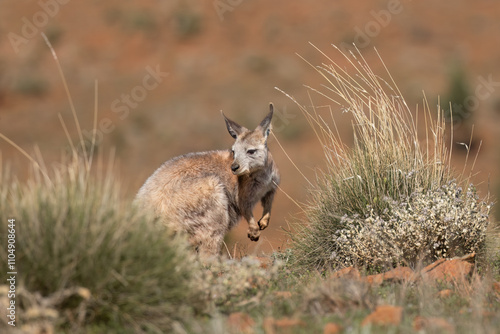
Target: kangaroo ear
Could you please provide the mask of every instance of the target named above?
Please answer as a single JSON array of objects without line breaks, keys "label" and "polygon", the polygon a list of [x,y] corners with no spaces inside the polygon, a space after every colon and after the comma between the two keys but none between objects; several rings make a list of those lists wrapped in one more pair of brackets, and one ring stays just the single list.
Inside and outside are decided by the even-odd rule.
[{"label": "kangaroo ear", "polygon": [[271,102],[269,106],[270,110],[270,111],[257,128],[256,130],[258,129],[262,131],[263,135],[267,138],[272,128],[271,123],[272,118],[274,110],[274,107],[272,103]]},{"label": "kangaroo ear", "polygon": [[235,122],[229,119],[221,112],[224,118],[229,134],[235,139],[246,129]]}]

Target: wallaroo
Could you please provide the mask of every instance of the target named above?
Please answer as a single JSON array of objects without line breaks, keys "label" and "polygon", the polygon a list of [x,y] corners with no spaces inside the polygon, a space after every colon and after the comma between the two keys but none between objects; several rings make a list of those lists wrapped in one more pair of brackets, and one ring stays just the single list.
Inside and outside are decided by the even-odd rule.
[{"label": "wallaroo", "polygon": [[[182,231],[186,232],[192,245],[204,256],[217,255],[220,251],[225,233],[236,226],[242,216],[248,223],[248,237],[253,241],[258,241],[261,231],[269,225],[272,203],[280,178],[278,169],[268,149],[267,143],[270,132],[273,113],[273,104],[270,104],[270,111],[255,130],[251,131],[229,119],[223,114],[228,132],[235,140],[231,150],[221,150],[186,154],[166,161],[150,176],[138,192],[136,200],[142,207],[151,212],[164,223],[172,227],[174,231]],[[260,200],[263,207],[262,217],[257,221],[253,217],[253,209]]]}]

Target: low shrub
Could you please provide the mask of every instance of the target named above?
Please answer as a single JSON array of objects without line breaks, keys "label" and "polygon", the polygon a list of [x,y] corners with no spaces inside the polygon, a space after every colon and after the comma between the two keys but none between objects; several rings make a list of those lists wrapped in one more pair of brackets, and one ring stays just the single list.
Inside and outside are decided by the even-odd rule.
[{"label": "low shrub", "polygon": [[429,262],[442,258],[449,258],[463,255],[482,250],[485,244],[486,232],[489,220],[490,206],[483,201],[479,201],[474,186],[470,186],[465,194],[454,181],[437,189],[424,192],[417,191],[407,198],[397,201],[390,201],[389,206],[380,216],[371,210],[368,217],[360,218],[353,218],[346,215],[340,219],[345,228],[335,231],[333,237],[331,257],[345,260],[343,266],[355,265],[362,266],[391,264],[395,265],[403,263],[414,265],[420,261]]},{"label": "low shrub", "polygon": [[445,142],[446,123],[442,110],[438,109],[436,116],[432,115],[425,99],[423,112],[419,112],[425,119],[425,141],[421,144],[416,116],[409,109],[396,86],[373,72],[363,57],[352,53],[344,56],[355,74],[351,75],[347,69],[328,58],[329,63],[313,68],[328,81],[323,92],[313,88],[309,90],[342,109],[342,117],[352,117],[354,138],[352,148],[345,144],[339,136],[333,115],[333,106],[329,106],[331,122],[320,111],[326,106],[315,107],[311,97],[312,110],[297,103],[316,133],[324,151],[327,168],[317,176],[318,184],[311,190],[312,198],[307,210],[308,225],[298,225],[298,233],[291,236],[298,263],[307,268],[341,267],[353,264],[360,264],[373,268],[400,263],[416,265],[418,261],[452,256],[466,252],[479,251],[484,245],[490,206],[479,200],[472,185],[464,195],[459,186],[468,183],[468,178],[462,175],[455,178],[449,166],[450,153]]},{"label": "low shrub", "polygon": [[247,306],[252,303],[255,304],[263,298],[265,294],[269,293],[269,286],[276,278],[279,272],[283,267],[280,261],[269,265],[261,263],[259,259],[254,257],[245,257],[240,260],[226,259],[220,259],[208,262],[205,266],[202,274],[198,276],[195,280],[199,290],[204,292],[203,298],[215,308],[221,311],[233,311],[239,307]]},{"label": "low shrub", "polygon": [[[0,194],[0,236],[6,240],[7,219],[15,219],[16,237],[16,265],[18,287],[36,295],[46,302],[24,302],[21,310],[29,314],[29,308],[48,307],[58,312],[56,324],[60,330],[84,328],[88,326],[100,328],[129,328],[136,332],[166,332],[175,323],[191,312],[191,306],[196,298],[191,279],[196,272],[197,264],[182,238],[173,236],[161,225],[139,213],[127,202],[121,199],[118,184],[114,181],[111,173],[101,176],[92,176],[87,165],[76,158],[67,164],[62,164],[52,174],[37,168],[25,183],[17,182],[7,172],[3,172]],[[59,297],[69,291],[77,291],[84,300],[73,306]],[[0,269],[7,273],[7,247],[0,247]],[[89,291],[89,297],[82,291]]]}]

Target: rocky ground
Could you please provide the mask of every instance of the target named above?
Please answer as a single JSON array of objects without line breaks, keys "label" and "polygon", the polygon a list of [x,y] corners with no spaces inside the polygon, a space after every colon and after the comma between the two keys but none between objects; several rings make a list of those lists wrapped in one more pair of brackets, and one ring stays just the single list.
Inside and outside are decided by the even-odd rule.
[{"label": "rocky ground", "polygon": [[[226,7],[223,0],[203,2],[182,0],[164,2],[154,1],[70,1],[22,2],[10,0],[0,4],[0,110],[0,131],[31,154],[37,144],[48,165],[59,158],[69,145],[57,114],[65,120],[72,140],[79,141],[77,127],[73,123],[70,105],[55,62],[40,33],[45,32],[55,48],[86,138],[92,133],[95,79],[98,83],[97,105],[99,110],[98,134],[99,152],[107,156],[112,148],[116,148],[116,158],[125,186],[123,195],[131,197],[146,178],[166,159],[187,152],[230,147],[231,139],[225,132],[220,110],[249,126],[255,125],[265,112],[267,103],[273,100],[279,113],[275,121],[275,134],[289,155],[308,178],[314,180],[316,169],[324,166],[321,150],[311,130],[298,110],[288,98],[273,88],[278,87],[305,105],[311,104],[304,85],[319,87],[323,80],[297,54],[317,66],[328,59],[308,43],[310,42],[338,62],[340,58],[331,43],[345,49],[355,42],[376,72],[390,80],[372,47],[377,49],[411,107],[421,104],[424,90],[431,106],[448,93],[450,74],[455,65],[464,69],[470,90],[467,102],[474,106],[475,144],[469,158],[470,167],[481,142],[473,180],[480,187],[482,195],[495,194],[498,185],[499,93],[498,89],[500,49],[496,41],[500,27],[500,4],[494,1],[482,0],[472,4],[466,1],[396,1],[362,2],[316,0],[311,2],[267,1],[235,1]],[[288,238],[283,232],[301,209],[281,193],[277,198],[271,226],[260,244],[250,243],[245,236],[245,226],[241,226],[231,234],[229,252],[254,253],[282,248]],[[283,174],[282,189],[298,203],[307,202],[307,183],[274,141],[269,143]],[[0,141],[3,162],[12,165],[22,179],[29,169],[25,157],[4,141]],[[349,142],[352,137],[349,117],[330,101],[314,96],[317,106],[331,106],[342,136]],[[454,162],[458,173],[462,171],[465,158],[464,145],[456,145]],[[467,143],[471,128],[468,123],[455,132],[458,141]],[[143,85],[151,70],[163,73],[145,89]],[[329,108],[320,108],[327,115]]]}]

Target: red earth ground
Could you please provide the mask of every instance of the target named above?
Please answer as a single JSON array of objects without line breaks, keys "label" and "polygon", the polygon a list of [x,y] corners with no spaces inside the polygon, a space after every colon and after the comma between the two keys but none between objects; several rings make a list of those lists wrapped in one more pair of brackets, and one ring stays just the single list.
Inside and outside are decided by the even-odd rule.
[{"label": "red earth ground", "polygon": [[[474,105],[475,143],[483,142],[474,169],[478,174],[473,177],[483,196],[496,193],[499,184],[500,80],[500,2],[492,0],[467,1],[463,0],[313,1],[216,0],[204,1],[159,1],[5,0],[0,6],[0,131],[30,153],[37,144],[49,165],[69,146],[58,117],[60,113],[68,125],[73,141],[78,139],[77,130],[72,121],[70,107],[56,64],[40,33],[44,31],[53,44],[66,78],[84,133],[92,129],[95,81],[98,80],[99,138],[99,151],[106,156],[115,146],[119,172],[124,184],[124,196],[131,197],[148,176],[166,159],[186,152],[229,148],[232,143],[220,115],[220,110],[244,125],[253,126],[266,114],[268,102],[273,101],[279,113],[274,122],[276,136],[295,163],[308,178],[314,181],[315,170],[324,167],[321,148],[299,110],[293,102],[274,88],[278,87],[305,105],[310,104],[305,85],[318,87],[325,82],[298,54],[317,66],[327,59],[308,43],[314,44],[336,62],[345,63],[331,44],[346,46],[355,42],[375,71],[387,79],[387,75],[373,48],[376,47],[410,106],[421,105],[423,90],[433,110],[440,96],[445,97],[449,88],[450,72],[454,66],[461,66],[467,75],[470,94],[466,102]],[[245,222],[231,233],[228,246],[231,253],[258,253],[286,246],[288,225],[301,220],[300,210],[283,192],[276,199],[270,228],[263,233],[263,240],[256,244],[246,240]],[[282,173],[282,189],[298,203],[308,202],[308,183],[293,166],[273,138],[269,144]],[[21,179],[27,175],[28,160],[3,140],[0,145],[3,164],[9,163]],[[332,104],[335,119],[346,141],[352,138],[349,116]],[[457,144],[453,161],[457,171],[462,171],[465,155]],[[465,141],[468,124],[458,128],[457,140]],[[146,77],[155,70],[161,72],[157,84]],[[126,95],[135,94],[136,99],[127,106]],[[315,96],[315,104],[324,105],[327,101]]]}]

